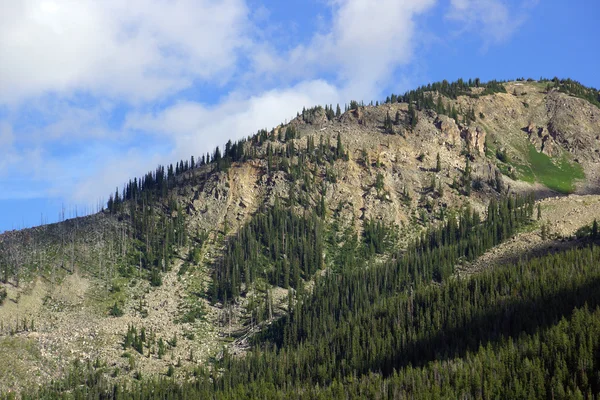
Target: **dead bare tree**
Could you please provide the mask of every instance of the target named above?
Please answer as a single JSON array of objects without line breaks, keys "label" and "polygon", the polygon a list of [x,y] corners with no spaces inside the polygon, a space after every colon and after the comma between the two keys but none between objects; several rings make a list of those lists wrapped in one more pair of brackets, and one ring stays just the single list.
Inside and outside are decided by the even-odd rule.
[{"label": "dead bare tree", "polygon": [[5,242],[3,241],[1,242],[0,243],[0,266],[3,266],[3,276],[2,280],[5,285],[8,281],[9,262],[8,261],[8,253]]},{"label": "dead bare tree", "polygon": [[25,256],[24,247],[25,246],[24,239],[21,244],[14,236],[10,236],[7,241],[8,254],[9,256],[8,258],[13,267],[13,272],[15,284],[16,287],[19,287],[20,281],[21,270]]},{"label": "dead bare tree", "polygon": [[73,273],[75,272],[75,242],[77,237],[77,233],[78,225],[77,219],[75,219],[71,227],[66,229],[68,229],[68,239],[70,243],[71,247],[70,268],[70,272]]}]

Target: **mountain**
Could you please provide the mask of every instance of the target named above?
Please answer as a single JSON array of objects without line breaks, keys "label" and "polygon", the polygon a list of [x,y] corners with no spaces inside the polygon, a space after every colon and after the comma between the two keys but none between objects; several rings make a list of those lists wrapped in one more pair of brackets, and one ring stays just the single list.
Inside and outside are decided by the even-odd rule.
[{"label": "mountain", "polygon": [[212,154],[164,166],[126,183],[98,214],[0,235],[0,349],[5,362],[0,363],[0,392],[20,391],[23,396],[41,397],[57,395],[172,397],[264,398],[367,397],[481,397],[567,397],[600,393],[599,249],[596,219],[600,218],[600,93],[570,80],[519,80],[510,82],[446,81],[389,97],[385,102],[367,105],[353,101],[342,109],[331,105],[302,110],[292,121],[215,150]]}]

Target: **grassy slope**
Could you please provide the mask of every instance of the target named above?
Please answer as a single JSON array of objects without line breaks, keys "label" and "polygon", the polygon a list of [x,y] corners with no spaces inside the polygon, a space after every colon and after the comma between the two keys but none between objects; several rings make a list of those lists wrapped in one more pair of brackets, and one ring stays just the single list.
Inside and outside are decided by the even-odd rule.
[{"label": "grassy slope", "polygon": [[491,145],[486,153],[487,157],[495,159],[499,168],[505,175],[510,176],[509,170],[509,166],[515,169],[517,174],[512,176],[520,180],[530,183],[538,182],[551,189],[560,193],[568,194],[574,191],[576,181],[585,178],[583,168],[578,164],[571,161],[568,154],[563,153],[558,157],[551,157],[543,153],[537,151],[533,144],[528,142],[524,145],[520,144],[513,146],[520,154],[524,162],[519,162],[509,158],[504,163],[496,159],[496,150]]}]

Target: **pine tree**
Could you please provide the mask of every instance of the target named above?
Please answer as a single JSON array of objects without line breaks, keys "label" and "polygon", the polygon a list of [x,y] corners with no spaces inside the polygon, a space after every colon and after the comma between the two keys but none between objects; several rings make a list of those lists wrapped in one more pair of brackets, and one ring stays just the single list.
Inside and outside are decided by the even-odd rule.
[{"label": "pine tree", "polygon": [[345,156],[345,152],[341,139],[341,134],[338,133],[337,139],[336,154],[336,159],[344,158]]},{"label": "pine tree", "polygon": [[384,120],[384,131],[389,134],[392,134],[393,132],[393,126],[391,118],[388,111]]},{"label": "pine tree", "polygon": [[471,167],[469,158],[467,156],[465,167],[462,178],[463,188],[465,195],[470,196],[471,192],[472,177],[471,176]]},{"label": "pine tree", "polygon": [[441,96],[438,96],[436,106],[436,112],[439,114],[445,114],[445,109],[442,98]]},{"label": "pine tree", "polygon": [[382,174],[381,173],[377,173],[376,178],[375,187],[378,193],[384,188],[384,179]]},{"label": "pine tree", "polygon": [[452,105],[450,116],[453,119],[457,122],[458,122],[458,113],[454,105]]},{"label": "pine tree", "polygon": [[414,106],[413,107],[412,101],[409,101],[407,119],[407,124],[411,126],[411,130],[415,128],[418,122],[418,116]]}]

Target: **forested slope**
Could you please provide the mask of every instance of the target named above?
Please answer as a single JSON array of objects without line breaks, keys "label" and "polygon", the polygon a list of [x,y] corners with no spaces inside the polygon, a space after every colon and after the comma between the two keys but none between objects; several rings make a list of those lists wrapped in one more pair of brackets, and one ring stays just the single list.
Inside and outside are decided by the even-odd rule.
[{"label": "forested slope", "polygon": [[[0,346],[9,361],[0,368],[0,392],[32,386],[29,396],[149,397],[284,398],[406,396],[456,398],[511,397],[558,398],[598,392],[597,305],[598,257],[596,211],[574,221],[581,224],[563,230],[566,222],[546,217],[559,203],[567,216],[585,198],[537,199],[571,193],[598,193],[600,114],[595,91],[570,80],[498,82],[461,81],[432,84],[376,104],[349,103],[345,108],[329,106],[306,109],[290,122],[192,158],[158,168],[117,188],[102,211],[94,215],[0,235],[0,320]],[[516,236],[544,243],[534,251],[519,247],[492,268],[482,267],[496,247]],[[552,361],[547,354],[560,354],[564,361]],[[556,342],[557,337],[576,340]]]}]

